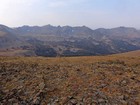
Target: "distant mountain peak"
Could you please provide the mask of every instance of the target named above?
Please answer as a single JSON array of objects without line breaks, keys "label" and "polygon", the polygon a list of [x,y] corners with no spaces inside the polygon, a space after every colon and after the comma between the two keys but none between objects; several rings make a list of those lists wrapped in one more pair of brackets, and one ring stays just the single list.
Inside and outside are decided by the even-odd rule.
[{"label": "distant mountain peak", "polygon": [[2,25],[0,25],[0,51],[2,47],[3,48],[11,48],[15,50],[18,49],[28,51],[27,54],[35,54],[38,56],[55,56],[59,54],[63,56],[78,55],[100,55],[109,54],[128,51],[140,49],[140,31],[134,28],[130,27],[125,27],[123,26],[110,29],[100,28],[94,30],[86,26],[73,26],[75,27],[69,26],[53,26],[49,24],[48,25],[40,26],[31,26],[25,25],[20,27],[14,28],[10,28],[6,26]]},{"label": "distant mountain peak", "polygon": [[129,30],[127,29],[135,30],[137,29],[133,27],[129,27],[121,26],[120,27],[112,28],[113,29],[118,29],[127,30],[125,29]]}]

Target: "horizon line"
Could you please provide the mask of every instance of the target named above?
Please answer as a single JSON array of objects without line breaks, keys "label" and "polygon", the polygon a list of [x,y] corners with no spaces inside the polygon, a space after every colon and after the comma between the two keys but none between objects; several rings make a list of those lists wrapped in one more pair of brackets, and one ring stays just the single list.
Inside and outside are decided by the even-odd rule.
[{"label": "horizon line", "polygon": [[29,25],[25,24],[25,25],[16,26],[12,27],[4,24],[0,24],[0,25],[5,26],[11,28],[18,28],[26,26],[29,27],[42,27],[46,26],[59,27],[86,27],[93,30],[100,29],[108,29],[121,28],[133,28],[137,30],[140,30],[140,29],[137,28],[132,26],[124,26],[126,25],[122,26],[122,25],[110,28],[101,27],[95,28],[94,29],[88,26],[84,25],[54,25],[50,24],[42,25]]}]

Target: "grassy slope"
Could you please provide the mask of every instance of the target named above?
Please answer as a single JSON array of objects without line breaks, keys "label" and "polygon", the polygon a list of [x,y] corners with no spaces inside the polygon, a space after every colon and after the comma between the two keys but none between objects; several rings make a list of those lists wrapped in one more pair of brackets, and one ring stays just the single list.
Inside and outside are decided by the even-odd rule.
[{"label": "grassy slope", "polygon": [[46,104],[50,103],[51,104],[68,104],[77,103],[86,105],[88,104],[103,105],[107,103],[111,105],[115,104],[120,105],[124,105],[128,104],[135,105],[139,105],[140,103],[140,51],[134,51],[136,52],[131,52],[123,54],[112,55],[108,56],[79,57],[69,57],[55,58],[33,57],[0,57],[0,99],[1,103],[10,104],[17,103],[21,104],[21,102],[25,103],[25,104],[29,103],[30,104],[35,103]]},{"label": "grassy slope", "polygon": [[19,56],[24,56],[22,55],[28,51],[29,50],[23,50],[17,49],[19,50],[11,50],[5,51],[7,50],[3,51],[0,51],[0,56],[16,56],[14,55]]},{"label": "grassy slope", "polygon": [[118,54],[114,54],[114,56],[121,56],[131,57],[135,56],[133,57],[140,56],[140,50],[136,50],[138,51],[133,51],[124,53]]},{"label": "grassy slope", "polygon": [[0,50],[0,56],[10,57],[14,57],[17,56],[15,57],[20,56],[22,57],[27,56],[36,56],[34,52],[29,50],[17,49],[10,49],[6,50]]}]

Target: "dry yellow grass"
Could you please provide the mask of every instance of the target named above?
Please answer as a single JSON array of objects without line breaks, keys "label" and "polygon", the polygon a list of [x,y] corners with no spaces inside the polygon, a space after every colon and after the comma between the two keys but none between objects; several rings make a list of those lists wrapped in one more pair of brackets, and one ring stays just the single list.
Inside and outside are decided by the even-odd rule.
[{"label": "dry yellow grass", "polygon": [[119,56],[132,57],[139,57],[140,55],[140,50],[136,50],[138,51],[132,51],[124,53],[118,54],[114,54],[114,56]]},{"label": "dry yellow grass", "polygon": [[12,56],[10,57],[15,56],[24,56],[24,53],[28,52],[30,50],[15,49],[17,50],[13,49],[10,49],[6,50],[0,51],[0,56],[8,56],[6,57],[10,56],[8,57]]},{"label": "dry yellow grass", "polygon": [[128,105],[126,104],[135,105],[140,105],[140,61],[139,50],[138,52],[134,52],[123,54],[121,54],[106,56],[78,57],[60,57],[56,58],[42,57],[0,57],[0,94],[1,92],[0,99],[1,103],[8,104],[13,104],[15,103],[20,105],[21,103],[28,104],[40,104],[44,105],[48,104],[61,105],[74,105],[72,104],[86,105],[90,104],[97,105],[102,105],[106,104],[113,105],[113,104],[120,105]]}]

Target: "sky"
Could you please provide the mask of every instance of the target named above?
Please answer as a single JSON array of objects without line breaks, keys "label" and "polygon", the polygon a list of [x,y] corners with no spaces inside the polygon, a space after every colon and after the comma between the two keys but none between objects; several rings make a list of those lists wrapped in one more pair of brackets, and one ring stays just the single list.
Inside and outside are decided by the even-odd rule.
[{"label": "sky", "polygon": [[35,25],[41,26],[49,24],[56,26],[60,25],[63,26],[67,25],[74,26],[82,26],[84,25],[89,27],[93,29],[98,28],[110,28],[122,26],[130,27],[134,27],[140,29],[140,0],[0,0],[0,24],[2,24],[6,25],[10,27],[16,27],[26,25],[34,26]]}]

